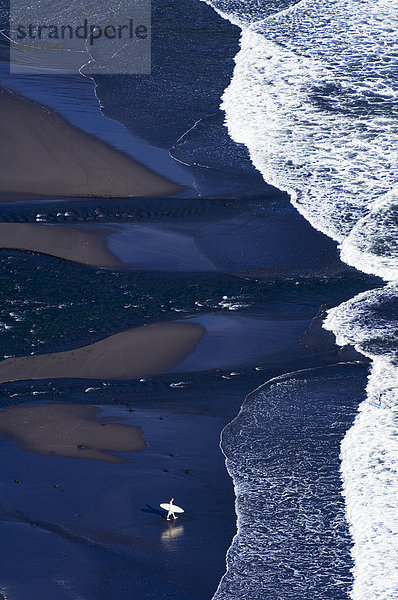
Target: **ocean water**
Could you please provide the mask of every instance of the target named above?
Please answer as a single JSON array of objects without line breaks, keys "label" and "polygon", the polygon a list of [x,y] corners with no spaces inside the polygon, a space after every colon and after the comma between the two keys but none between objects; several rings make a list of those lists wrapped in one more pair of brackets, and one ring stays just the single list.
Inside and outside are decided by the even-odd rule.
[{"label": "ocean water", "polygon": [[[354,579],[351,585],[336,592],[333,598],[351,597],[355,600],[398,599],[398,495],[396,485],[398,464],[397,429],[398,373],[397,366],[397,222],[398,163],[397,159],[398,33],[398,12],[392,0],[274,2],[226,0],[214,0],[211,4],[222,16],[241,28],[240,50],[236,57],[233,77],[223,96],[222,106],[226,114],[226,125],[232,139],[247,146],[253,162],[268,183],[288,192],[295,207],[313,226],[338,242],[343,261],[365,272],[377,275],[389,283],[384,288],[365,292],[330,311],[325,327],[333,332],[339,344],[350,343],[373,361],[365,399],[360,406],[358,416],[344,438],[341,448],[341,469],[347,518],[350,526]],[[249,581],[247,572],[240,569],[236,576],[227,577],[216,598],[235,597],[228,581]],[[232,469],[238,496],[238,511],[246,492],[242,479],[245,467],[241,466],[239,478]],[[232,568],[244,557],[240,535],[231,550]],[[252,419],[259,420],[264,406],[251,403]],[[243,448],[240,462],[250,461],[252,449]],[[260,596],[261,583],[247,598]],[[290,597],[271,593],[267,597]],[[230,443],[225,453],[230,461]],[[224,437],[233,435],[233,430],[227,430]]]},{"label": "ocean water", "polygon": [[221,445],[227,459],[227,468],[233,479],[237,496],[238,530],[227,557],[227,572],[214,596],[215,600],[239,599],[256,600],[267,598],[282,600],[323,598],[334,599],[347,597],[351,584],[349,545],[349,535],[346,526],[339,474],[339,444],[342,436],[351,423],[357,406],[363,396],[363,389],[366,378],[366,367],[355,365],[337,366],[299,371],[270,380],[248,396],[239,414],[223,431]]}]

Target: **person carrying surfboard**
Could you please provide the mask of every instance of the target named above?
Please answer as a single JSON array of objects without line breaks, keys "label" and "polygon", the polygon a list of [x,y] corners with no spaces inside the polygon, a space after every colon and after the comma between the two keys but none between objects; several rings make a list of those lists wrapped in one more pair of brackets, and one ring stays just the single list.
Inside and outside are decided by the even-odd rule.
[{"label": "person carrying surfboard", "polygon": [[164,503],[160,504],[160,507],[164,510],[168,511],[167,518],[169,521],[171,516],[175,519],[177,519],[178,518],[175,513],[184,513],[184,509],[180,507],[173,504],[174,500],[174,498],[173,498],[168,502],[170,503]]},{"label": "person carrying surfboard", "polygon": [[170,520],[171,515],[174,519],[175,519],[179,518],[175,515],[173,503],[174,502],[174,498],[171,498],[169,505],[169,510],[167,516],[167,520]]}]

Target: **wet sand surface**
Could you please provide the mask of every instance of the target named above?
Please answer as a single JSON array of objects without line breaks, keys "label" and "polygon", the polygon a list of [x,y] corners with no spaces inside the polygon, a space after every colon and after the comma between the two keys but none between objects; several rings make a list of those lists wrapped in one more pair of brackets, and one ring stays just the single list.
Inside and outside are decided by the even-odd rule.
[{"label": "wet sand surface", "polygon": [[141,428],[109,422],[106,418],[98,418],[99,407],[91,406],[67,404],[52,404],[44,406],[18,406],[6,407],[0,414],[0,434],[15,439],[22,449],[31,451],[47,456],[57,455],[82,459],[102,460],[108,462],[124,462],[123,457],[112,454],[145,450],[146,444]]},{"label": "wet sand surface", "polygon": [[172,195],[182,191],[182,187],[159,175],[108,145],[74,127],[51,109],[21,97],[0,86],[0,138],[8,141],[0,146],[0,194],[38,194],[42,195],[116,197]]},{"label": "wet sand surface", "polygon": [[[101,406],[101,417],[116,419],[130,428],[141,427],[149,446],[144,452],[124,453],[128,461],[116,463],[44,455],[23,450],[8,438],[0,437],[0,447],[3,458],[2,499],[0,506],[3,545],[8,549],[0,564],[1,589],[10,599],[17,597],[25,600],[36,598],[64,600],[80,596],[88,600],[111,597],[171,600],[193,600],[211,597],[225,568],[225,553],[234,534],[235,522],[232,484],[224,466],[224,459],[219,449],[219,432],[238,406],[240,395],[235,392],[215,397],[197,393],[186,402],[178,389],[173,391],[174,398],[157,397],[148,406],[147,397],[136,397],[130,406],[107,405]],[[168,523],[159,505],[173,497],[186,511],[176,522]],[[46,408],[35,402],[35,408]],[[23,578],[20,572],[23,560]]]},{"label": "wet sand surface", "polygon": [[254,315],[206,314],[190,318],[187,322],[200,324],[205,328],[206,332],[195,350],[179,365],[170,371],[177,373],[233,368],[248,367],[263,363],[268,366],[284,360],[286,354],[292,358],[302,353],[300,338],[309,325],[308,321],[302,320],[279,321]]},{"label": "wet sand surface", "polygon": [[[249,205],[207,200],[205,208],[196,201],[185,200],[168,208],[164,200],[158,201],[148,200],[145,205],[133,199],[128,218],[118,221],[104,214],[104,222],[83,224],[74,222],[65,224],[53,222],[64,216],[54,205],[49,212],[40,209],[38,220],[50,219],[50,223],[0,223],[0,248],[36,252],[87,265],[117,269],[133,269],[158,271],[231,272],[250,277],[264,279],[309,275],[321,271],[332,275],[350,270],[338,259],[336,244],[311,228],[284,198],[271,206],[266,196]],[[74,214],[75,219],[84,220],[77,210]],[[27,211],[20,211],[22,221]],[[297,263],[298,254],[301,258],[299,269]],[[281,236],[287,242],[281,244]]]}]

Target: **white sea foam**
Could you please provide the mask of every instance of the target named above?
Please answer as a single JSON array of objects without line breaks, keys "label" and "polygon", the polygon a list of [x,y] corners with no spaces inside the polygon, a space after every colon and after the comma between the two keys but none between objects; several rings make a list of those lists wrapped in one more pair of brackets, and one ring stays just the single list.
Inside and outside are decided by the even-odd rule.
[{"label": "white sea foam", "polygon": [[[302,0],[289,8],[285,2],[250,0],[213,0],[218,13],[242,27],[241,49],[237,56],[233,79],[224,94],[222,107],[226,113],[226,124],[232,139],[248,147],[252,161],[269,183],[290,193],[294,205],[311,224],[340,243],[342,260],[367,273],[378,275],[390,282],[398,282],[398,118],[398,13],[396,0]],[[338,344],[351,343],[373,360],[366,397],[354,425],[342,443],[342,473],[348,518],[354,545],[355,579],[351,597],[355,600],[398,600],[398,430],[397,286],[392,283],[384,288],[367,292],[330,311],[325,327],[335,332]]]},{"label": "white sea foam", "polygon": [[[398,154],[394,141],[398,136],[395,102],[398,94],[398,78],[384,79],[385,62],[397,51],[398,12],[392,0],[381,25],[375,33],[370,22],[372,15],[356,15],[363,23],[355,29],[355,21],[347,24],[348,2],[331,3],[313,2],[311,10],[303,2],[293,10],[271,17],[243,32],[233,78],[223,97],[227,126],[232,137],[249,148],[252,160],[268,182],[290,193],[297,208],[313,225],[338,241],[343,241],[360,218],[368,213],[373,203],[393,188],[398,182]],[[362,2],[362,11],[369,10],[368,3]]]},{"label": "white sea foam", "polygon": [[324,324],[325,328],[335,333],[338,345],[352,344],[362,353],[373,359],[378,358],[385,358],[394,362],[398,359],[397,345],[398,285],[394,283],[381,288],[364,292],[337,307],[330,310]]},{"label": "white sea foam", "polygon": [[335,332],[339,344],[352,343],[360,351],[374,360],[367,388],[367,399],[361,406],[353,427],[347,433],[341,445],[342,475],[347,514],[354,545],[352,552],[355,562],[353,600],[363,600],[369,598],[390,600],[398,598],[398,545],[397,541],[398,521],[397,503],[398,457],[398,362],[396,338],[396,322],[390,318],[394,315],[393,303],[398,304],[397,286],[391,285],[376,291],[366,292],[330,311],[325,323],[326,328]]},{"label": "white sea foam", "polygon": [[[355,581],[352,596],[353,600],[376,599],[398,599],[398,576],[397,572],[398,556],[397,531],[398,526],[397,507],[398,453],[397,414],[398,388],[394,391],[390,390],[387,400],[389,407],[381,409],[369,400],[362,405],[354,425],[345,436],[341,447],[342,473],[347,515],[354,544],[352,551],[355,563],[354,575]],[[396,369],[379,359],[375,362],[369,384],[369,388],[376,387],[380,373],[384,378],[393,371],[395,377]]]},{"label": "white sea foam", "polygon": [[388,281],[398,281],[398,187],[373,203],[370,213],[361,219],[353,228],[349,236],[344,241],[341,248],[341,257],[347,263],[367,273],[378,275]]}]

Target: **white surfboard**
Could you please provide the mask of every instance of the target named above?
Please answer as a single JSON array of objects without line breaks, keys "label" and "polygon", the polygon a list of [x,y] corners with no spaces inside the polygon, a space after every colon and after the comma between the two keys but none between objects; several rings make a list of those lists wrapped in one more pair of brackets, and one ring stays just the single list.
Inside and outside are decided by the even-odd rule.
[{"label": "white surfboard", "polygon": [[[173,512],[178,513],[184,513],[184,509],[173,504],[172,507]],[[164,503],[160,504],[160,506],[161,508],[167,511],[169,511],[170,507],[170,503]]]}]

